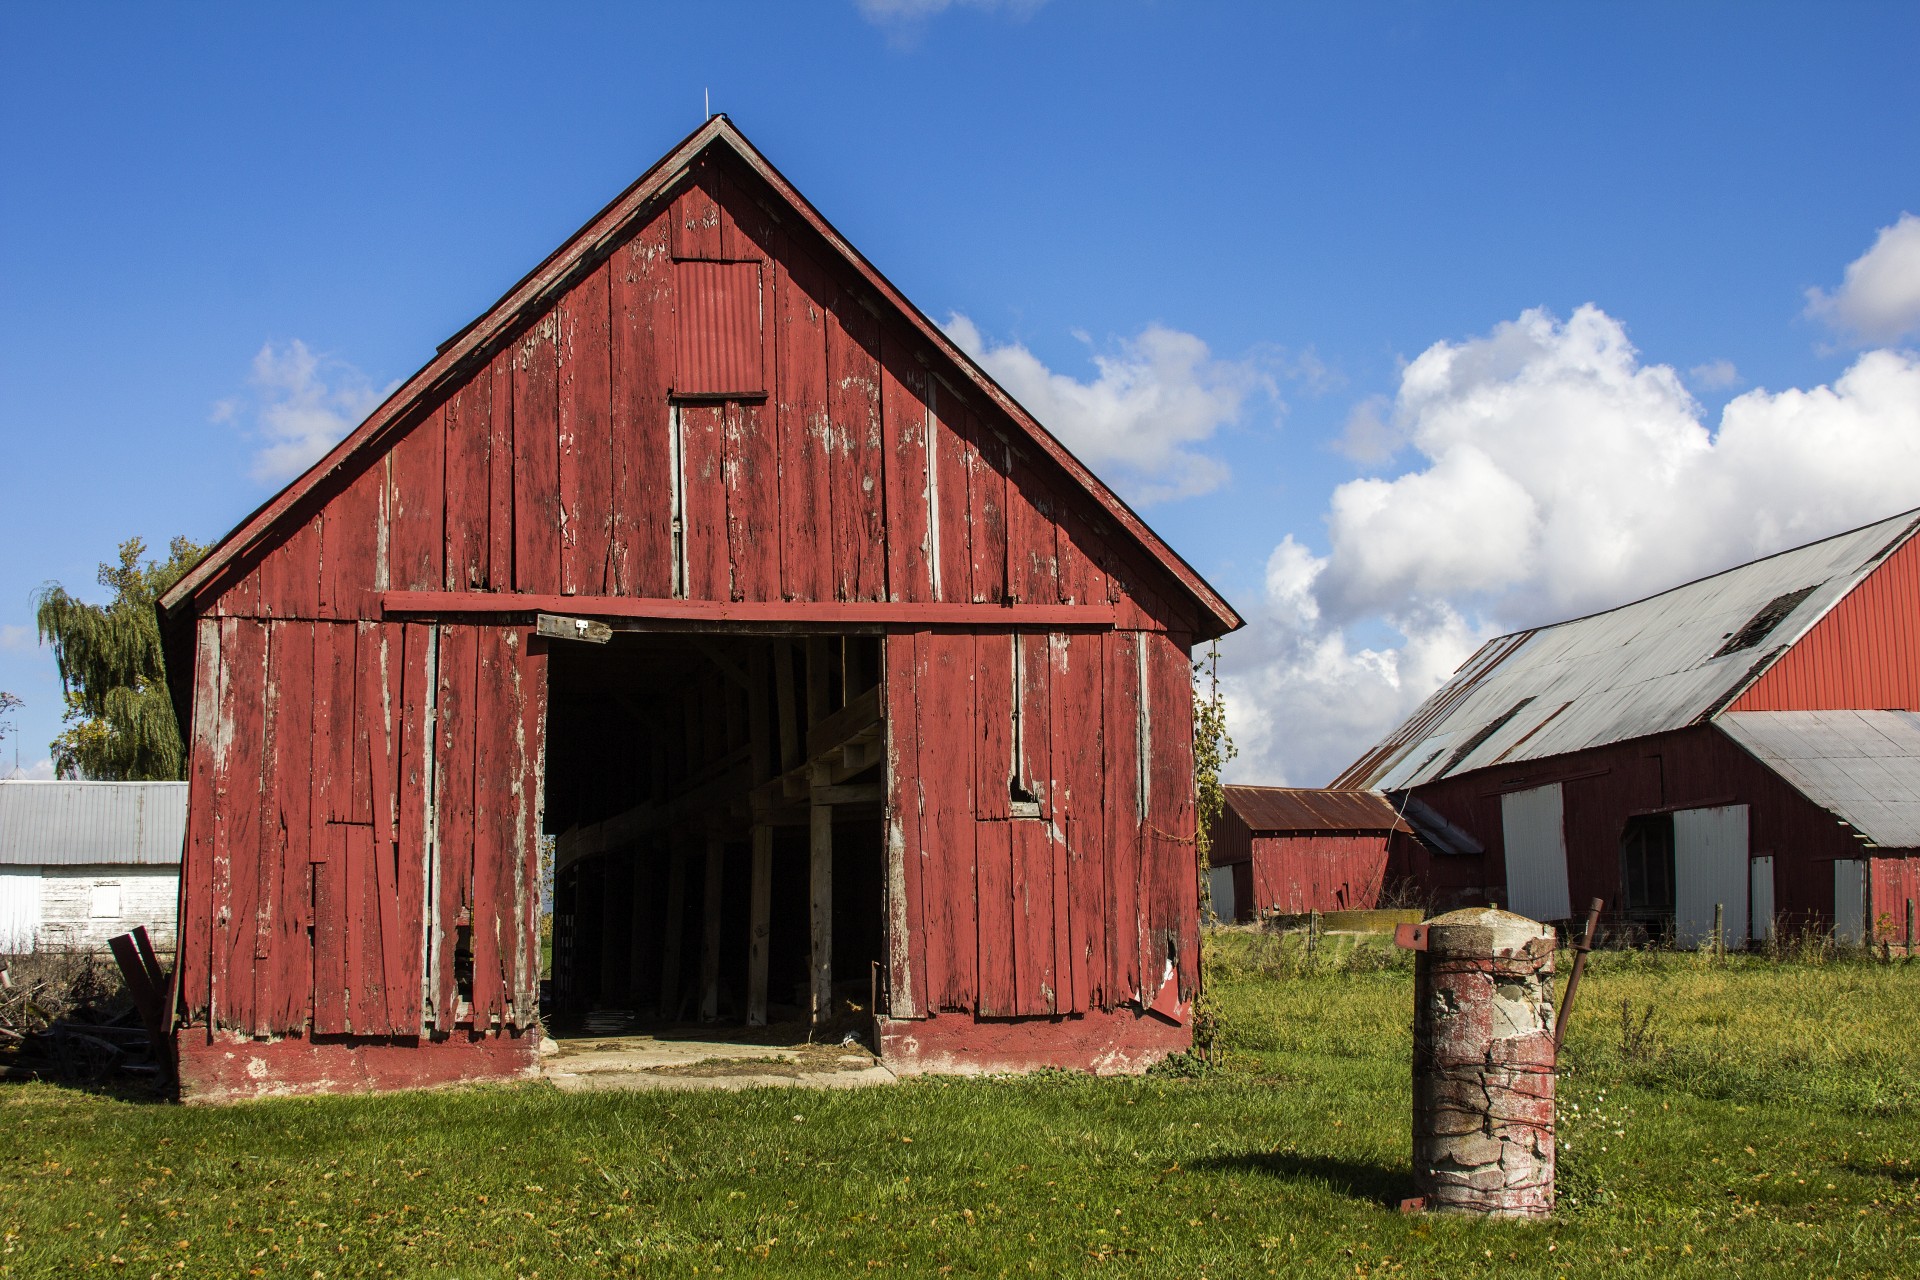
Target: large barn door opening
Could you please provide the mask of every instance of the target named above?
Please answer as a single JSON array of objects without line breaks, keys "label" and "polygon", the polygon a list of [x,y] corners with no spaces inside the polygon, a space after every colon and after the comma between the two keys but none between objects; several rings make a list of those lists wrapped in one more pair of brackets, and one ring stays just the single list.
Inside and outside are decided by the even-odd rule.
[{"label": "large barn door opening", "polygon": [[1693,947],[1712,939],[1716,918],[1721,924],[1720,943],[1738,945],[1747,938],[1751,882],[1748,840],[1748,810],[1744,804],[1677,811],[1674,815],[1675,919],[1674,940],[1678,947]]},{"label": "large barn door opening", "polygon": [[715,1038],[806,1037],[830,1027],[864,1031],[885,973],[884,770],[885,710],[879,636],[784,636],[608,631],[596,625],[550,641],[545,830],[553,839],[554,875],[550,1027],[557,1035],[635,1032]]},{"label": "large barn door opening", "polygon": [[1563,920],[1571,915],[1561,787],[1558,783],[1502,795],[1502,817],[1509,910],[1539,921]]}]

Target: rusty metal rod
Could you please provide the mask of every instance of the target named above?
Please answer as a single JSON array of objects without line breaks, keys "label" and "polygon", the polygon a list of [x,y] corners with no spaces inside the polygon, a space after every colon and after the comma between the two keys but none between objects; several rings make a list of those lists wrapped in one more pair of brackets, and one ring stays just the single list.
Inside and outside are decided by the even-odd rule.
[{"label": "rusty metal rod", "polygon": [[1553,1041],[1557,1056],[1561,1047],[1574,998],[1591,949],[1600,913],[1604,904],[1602,899],[1596,898],[1591,900],[1582,936],[1575,945],[1576,954],[1566,990],[1556,1017]]}]

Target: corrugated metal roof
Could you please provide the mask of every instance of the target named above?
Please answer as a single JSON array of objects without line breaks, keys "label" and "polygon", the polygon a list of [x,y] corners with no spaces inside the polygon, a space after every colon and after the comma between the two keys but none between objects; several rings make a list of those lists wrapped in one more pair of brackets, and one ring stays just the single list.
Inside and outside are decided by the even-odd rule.
[{"label": "corrugated metal roof", "polygon": [[1718,728],[1814,802],[1852,826],[1872,844],[1888,848],[1920,848],[1920,715],[1901,711],[1826,710],[1818,711],[1729,713],[1716,720]]},{"label": "corrugated metal roof", "polygon": [[1385,798],[1372,791],[1288,788],[1230,785],[1224,787],[1225,801],[1253,832],[1296,831],[1370,831],[1381,832],[1410,830]]},{"label": "corrugated metal roof", "polygon": [[[1869,526],[1752,562],[1609,611],[1496,639],[1481,649],[1409,719],[1335,780],[1335,786],[1398,790],[1503,762],[1544,758],[1683,727],[1714,716],[1915,530],[1917,513],[1909,512]],[[1730,650],[1736,637],[1749,643]]]},{"label": "corrugated metal roof", "polygon": [[187,811],[187,782],[0,781],[0,865],[173,865],[181,862]]}]

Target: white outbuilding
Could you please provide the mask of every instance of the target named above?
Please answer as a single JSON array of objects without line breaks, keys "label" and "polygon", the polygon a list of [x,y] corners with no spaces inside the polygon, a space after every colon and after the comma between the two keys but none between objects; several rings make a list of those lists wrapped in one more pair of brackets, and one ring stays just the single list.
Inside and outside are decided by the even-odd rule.
[{"label": "white outbuilding", "polygon": [[187,808],[186,782],[121,782],[0,780],[0,955],[53,950],[106,950],[108,938],[145,924],[157,949],[174,947],[180,870]]}]

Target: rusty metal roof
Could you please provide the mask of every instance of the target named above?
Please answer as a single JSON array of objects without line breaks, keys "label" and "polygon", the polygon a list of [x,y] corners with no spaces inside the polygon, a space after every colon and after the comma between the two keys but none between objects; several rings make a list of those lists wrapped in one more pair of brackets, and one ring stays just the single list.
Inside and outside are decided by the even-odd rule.
[{"label": "rusty metal roof", "polygon": [[1347,831],[1382,832],[1411,830],[1385,798],[1373,791],[1294,788],[1229,785],[1224,788],[1226,803],[1254,833],[1300,831]]},{"label": "rusty metal roof", "polygon": [[1870,844],[1885,848],[1920,848],[1920,715],[1901,711],[1826,710],[1783,712],[1771,711],[1731,713],[1718,719],[1715,726],[1806,796],[1851,827]]},{"label": "rusty metal roof", "polygon": [[1742,565],[1602,613],[1491,640],[1408,719],[1335,780],[1335,787],[1399,790],[1503,762],[1544,758],[1684,727],[1713,719],[1920,526],[1920,513],[1908,512],[1859,529]]},{"label": "rusty metal roof", "polygon": [[187,782],[0,781],[0,865],[176,865],[181,862],[187,811]]}]

